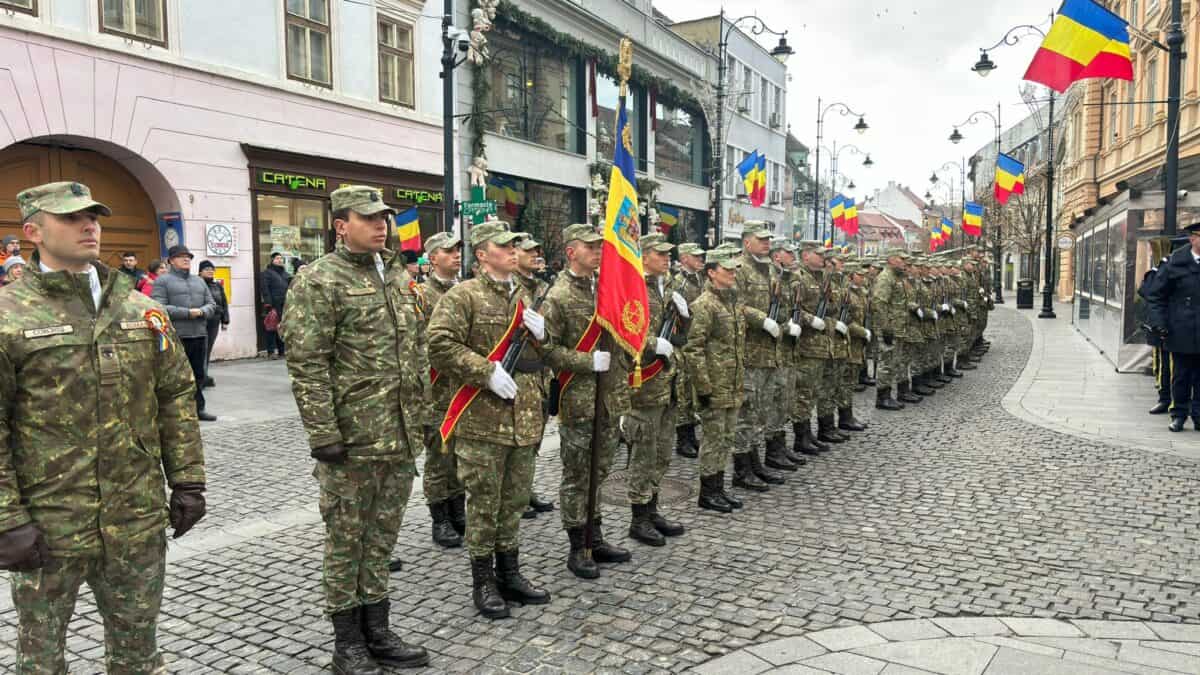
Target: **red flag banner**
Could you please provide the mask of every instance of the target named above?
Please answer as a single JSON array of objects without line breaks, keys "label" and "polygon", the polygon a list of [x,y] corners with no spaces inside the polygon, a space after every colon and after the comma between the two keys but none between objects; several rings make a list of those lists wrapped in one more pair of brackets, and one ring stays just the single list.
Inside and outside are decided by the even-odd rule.
[{"label": "red flag banner", "polygon": [[[460,418],[483,389],[479,387],[463,384],[452,398],[439,429],[443,444],[449,440]],[[499,362],[503,357],[522,322],[522,317],[524,310],[523,302],[518,300],[514,314],[506,331],[502,338],[487,356],[488,361]]]}]

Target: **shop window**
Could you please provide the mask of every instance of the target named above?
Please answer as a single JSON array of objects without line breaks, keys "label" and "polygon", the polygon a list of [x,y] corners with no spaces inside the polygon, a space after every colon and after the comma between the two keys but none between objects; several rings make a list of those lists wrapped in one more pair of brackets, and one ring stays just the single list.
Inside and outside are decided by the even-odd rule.
[{"label": "shop window", "polygon": [[655,158],[655,170],[656,176],[666,177],[699,185],[704,185],[704,126],[702,116],[683,110],[670,108],[659,103],[656,107]]},{"label": "shop window", "polygon": [[495,133],[574,153],[581,153],[583,145],[582,124],[583,111],[582,68],[579,60],[569,56],[562,50],[528,36],[517,36],[494,29],[488,36],[491,57],[485,66],[490,72],[483,75],[491,85],[490,105],[484,107],[491,111],[484,116],[484,128]]},{"label": "shop window", "polygon": [[288,77],[326,86],[331,86],[330,26],[328,0],[285,0],[287,69]]},{"label": "shop window", "polygon": [[37,4],[36,0],[0,0],[0,8],[26,13],[37,16]]},{"label": "shop window", "polygon": [[560,271],[563,263],[563,242],[561,236],[563,228],[572,223],[584,222],[585,194],[583,190],[514,178],[494,173],[488,179],[486,198],[496,201],[499,218],[513,225],[513,230],[531,233],[542,245],[553,271]]},{"label": "shop window", "polygon": [[327,233],[330,227],[327,202],[320,199],[292,198],[261,194],[257,195],[256,232],[258,243],[258,271],[265,269],[273,253],[282,253],[286,261],[285,266],[289,273],[294,273],[294,264],[297,258],[310,263],[326,253]]},{"label": "shop window", "polygon": [[381,17],[379,21],[379,58],[380,96],[383,101],[410,107],[414,106],[413,49],[413,35],[411,26]]},{"label": "shop window", "polygon": [[[598,72],[596,79],[596,99],[599,113],[596,126],[596,135],[597,157],[611,162],[615,151],[616,118],[619,95],[619,86],[615,80]],[[635,141],[635,157],[638,161],[638,167],[644,169],[644,153],[638,152],[643,132],[643,125],[639,108],[640,90],[630,84],[626,104],[626,108],[632,136]]]},{"label": "shop window", "polygon": [[[165,0],[100,0],[100,28],[102,32],[116,34],[121,36],[165,46],[166,42],[165,25]],[[25,3],[5,1],[4,5],[21,5]]]}]

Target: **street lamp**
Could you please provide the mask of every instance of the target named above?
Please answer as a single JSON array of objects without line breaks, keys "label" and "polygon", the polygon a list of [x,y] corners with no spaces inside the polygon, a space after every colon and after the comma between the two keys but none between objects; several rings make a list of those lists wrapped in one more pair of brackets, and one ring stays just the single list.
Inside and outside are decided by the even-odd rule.
[{"label": "street lamp", "polygon": [[[939,181],[938,171],[959,169],[960,187],[960,198],[963,205],[963,210],[965,210],[965,187],[966,177],[965,156],[961,164],[952,162],[947,162],[932,172],[929,179],[930,183],[936,185]],[[951,176],[948,195],[948,205],[953,207],[954,179],[953,174]],[[960,243],[964,241],[965,234],[960,234]],[[960,226],[957,230],[962,231]]]},{"label": "street lamp", "polygon": [[722,188],[725,150],[724,123],[725,101],[727,97],[726,85],[728,40],[733,29],[743,22],[747,22],[751,35],[760,35],[766,33],[779,36],[779,42],[769,53],[781,63],[785,63],[794,51],[788,44],[786,38],[788,31],[779,32],[769,28],[760,17],[749,15],[727,22],[722,8],[719,25],[717,101],[717,120],[715,136],[716,140],[713,156],[714,165],[712,175],[716,206],[714,216],[714,230],[716,241],[721,241],[722,236],[723,204],[723,192]]},{"label": "street lamp", "polygon": [[[1001,110],[999,102],[994,115],[986,110],[979,110],[971,113],[965,121],[953,127],[953,131],[949,138],[952,143],[957,144],[964,138],[959,128],[966,125],[979,123],[982,115],[991,118],[994,126],[996,159],[998,159],[1001,148],[1002,127],[1001,122]],[[1001,286],[1002,282],[1002,273],[1000,267],[1001,256],[1000,243],[1000,234],[997,226],[993,234],[993,261],[994,265],[993,274],[994,300],[998,304],[1003,304],[1004,300]],[[986,58],[986,52],[979,62],[987,62],[989,69],[994,69],[996,65]],[[990,71],[973,68],[977,72],[984,76]]]},{"label": "street lamp", "polygon": [[[972,66],[972,70],[982,77],[987,77],[992,71],[996,69],[996,65],[990,59],[988,55],[988,50],[981,50],[981,54],[979,60]],[[1010,44],[1015,44],[1015,40],[1014,42]]]},{"label": "street lamp", "polygon": [[871,167],[875,164],[868,153],[862,165],[867,168]]},{"label": "street lamp", "polygon": [[[814,161],[814,176],[820,177],[820,152],[823,135],[823,128],[825,113],[835,109],[843,116],[855,116],[859,118],[853,129],[861,135],[869,128],[863,115],[854,111],[845,103],[837,102],[824,106],[822,100],[818,97],[817,138]],[[817,197],[814,201],[814,238],[820,238],[820,227],[819,223],[821,207],[821,197],[818,183],[817,190]]]},{"label": "street lamp", "polygon": [[[854,144],[839,146],[835,140],[832,150],[818,143],[816,148],[818,152],[823,148],[832,155],[831,168],[831,173],[834,178],[830,183],[836,193],[836,186],[835,182],[838,175],[838,163],[840,155],[844,150],[856,155],[863,155],[865,159],[861,165],[865,168],[873,167],[874,163],[869,154]],[[819,220],[816,215],[819,211],[821,201],[818,189],[818,197],[817,202],[814,206],[814,237],[820,239],[821,232]],[[852,190],[858,187],[850,180],[847,189]],[[832,228],[832,222],[828,226]]]}]

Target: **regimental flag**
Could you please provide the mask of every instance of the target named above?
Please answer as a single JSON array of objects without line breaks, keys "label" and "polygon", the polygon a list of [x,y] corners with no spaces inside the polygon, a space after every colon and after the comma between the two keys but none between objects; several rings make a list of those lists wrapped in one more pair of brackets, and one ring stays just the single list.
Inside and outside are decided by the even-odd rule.
[{"label": "regimental flag", "polygon": [[757,169],[759,152],[756,150],[751,153],[737,165],[737,169],[742,179],[746,195],[753,202],[757,188]]},{"label": "regimental flag", "polygon": [[767,198],[767,184],[766,161],[765,155],[758,154],[756,165],[756,169],[755,178],[756,182],[754,191],[751,195],[751,202],[752,206],[759,207],[765,203]]},{"label": "regimental flag", "polygon": [[660,215],[659,228],[663,234],[668,234],[671,228],[675,227],[679,223],[680,213],[679,208],[660,204],[658,206],[659,217]]},{"label": "regimental flag", "polygon": [[982,232],[982,226],[983,206],[973,202],[967,202],[964,209],[962,226],[964,234],[974,237],[980,237]]},{"label": "regimental flag", "polygon": [[496,202],[498,206],[511,218],[516,218],[525,202],[524,194],[519,188],[515,180],[501,176],[493,175],[488,178],[486,197]]},{"label": "regimental flag", "polygon": [[[610,180],[602,247],[602,254],[596,291],[596,310],[595,319],[638,364],[649,326],[647,287],[643,275],[642,255],[639,242],[641,228],[639,220],[633,143],[625,103],[625,96],[620,96],[616,138],[620,140],[616,145]],[[635,366],[635,386],[640,386],[640,366]]]},{"label": "regimental flag", "polygon": [[844,225],[842,229],[848,237],[853,237],[857,235],[859,227],[857,207],[853,198],[846,198],[844,205]]},{"label": "regimental flag", "polygon": [[831,217],[831,221],[835,227],[842,229],[845,225],[845,203],[846,199],[843,195],[838,194],[829,202]]},{"label": "regimental flag", "polygon": [[1015,159],[1001,152],[998,156],[996,167],[995,195],[997,202],[1002,205],[1006,204],[1011,194],[1024,194],[1025,168],[1023,164]]},{"label": "regimental flag", "polygon": [[942,236],[941,240],[943,244],[951,241],[954,227],[953,222],[947,217],[942,217],[941,224],[941,232]]},{"label": "regimental flag", "polygon": [[1128,22],[1091,0],[1065,0],[1051,28],[1028,68],[1023,79],[1040,83],[1062,93],[1075,81],[1090,78],[1111,78],[1131,81],[1133,77]]},{"label": "regimental flag", "polygon": [[420,232],[420,226],[417,207],[414,207],[395,215],[395,221],[397,236],[400,243],[399,247],[401,251],[410,250],[420,254],[423,249]]}]

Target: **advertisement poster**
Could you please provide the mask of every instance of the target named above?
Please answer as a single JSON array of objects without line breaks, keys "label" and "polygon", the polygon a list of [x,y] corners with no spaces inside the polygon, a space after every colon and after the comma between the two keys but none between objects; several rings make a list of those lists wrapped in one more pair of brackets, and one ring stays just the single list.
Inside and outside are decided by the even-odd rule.
[{"label": "advertisement poster", "polygon": [[182,216],[180,212],[167,212],[158,214],[160,256],[166,258],[168,250],[172,247],[184,243]]}]

